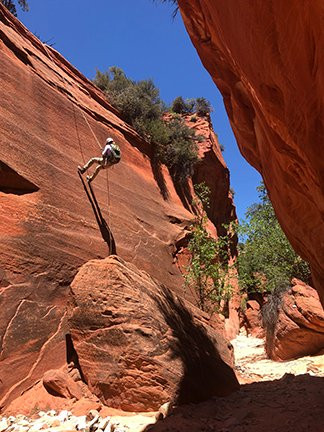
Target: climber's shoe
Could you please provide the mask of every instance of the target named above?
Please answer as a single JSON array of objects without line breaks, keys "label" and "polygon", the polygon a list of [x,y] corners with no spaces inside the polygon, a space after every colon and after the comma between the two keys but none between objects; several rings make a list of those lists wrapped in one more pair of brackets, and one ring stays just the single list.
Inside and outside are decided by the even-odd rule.
[{"label": "climber's shoe", "polygon": [[78,172],[81,174],[83,174],[85,171],[83,167],[79,166],[78,167]]}]

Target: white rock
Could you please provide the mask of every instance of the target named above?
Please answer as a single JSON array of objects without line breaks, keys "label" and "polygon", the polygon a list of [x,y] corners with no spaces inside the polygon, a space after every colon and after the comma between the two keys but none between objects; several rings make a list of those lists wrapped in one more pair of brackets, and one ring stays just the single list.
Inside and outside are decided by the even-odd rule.
[{"label": "white rock", "polygon": [[76,428],[79,431],[85,430],[87,427],[87,423],[86,416],[79,416],[81,417],[77,417]]},{"label": "white rock", "polygon": [[93,409],[89,411],[88,416],[90,420],[91,420],[96,417],[99,417],[100,416],[98,411],[94,409]]},{"label": "white rock", "polygon": [[9,416],[7,420],[9,424],[10,424],[14,423],[16,419],[15,418],[14,416]]},{"label": "white rock", "polygon": [[43,429],[47,422],[41,421],[37,421],[33,423],[30,427],[29,432],[38,432],[38,431]]},{"label": "white rock", "polygon": [[9,424],[6,418],[5,417],[1,419],[0,424],[0,432],[2,432],[6,430],[9,426]]},{"label": "white rock", "polygon": [[16,421],[16,424],[20,426],[29,426],[30,422],[27,420],[24,419]]},{"label": "white rock", "polygon": [[95,430],[96,428],[95,426],[99,419],[100,418],[98,414],[97,416],[95,416],[89,423],[88,421],[87,427],[91,430]]},{"label": "white rock", "polygon": [[104,432],[112,432],[112,426],[110,420],[109,422],[104,430]]},{"label": "white rock", "polygon": [[71,413],[70,412],[66,410],[62,410],[57,416],[58,420],[60,420],[62,422],[66,422],[71,417]]},{"label": "white rock", "polygon": [[104,432],[106,428],[110,421],[110,417],[108,416],[109,417],[101,418],[98,424],[98,429],[102,429]]}]

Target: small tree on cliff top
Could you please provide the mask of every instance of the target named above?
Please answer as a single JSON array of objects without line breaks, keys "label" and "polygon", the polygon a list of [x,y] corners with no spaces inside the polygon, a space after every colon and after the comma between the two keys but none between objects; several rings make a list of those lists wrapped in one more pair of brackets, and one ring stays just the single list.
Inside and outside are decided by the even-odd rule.
[{"label": "small tree on cliff top", "polygon": [[[17,10],[15,2],[12,0],[0,0],[1,3],[15,16],[17,16]],[[27,0],[18,0],[18,3],[24,12],[29,10],[29,8]]]},{"label": "small tree on cliff top", "polygon": [[172,14],[173,18],[175,18],[179,10],[178,1],[179,0],[152,0],[154,1],[158,1],[162,3],[170,3],[176,6],[175,9],[174,9]]},{"label": "small tree on cliff top", "polygon": [[229,251],[229,236],[219,237],[217,241],[209,235],[206,228],[208,219],[205,209],[209,207],[209,203],[210,189],[203,183],[195,186],[195,191],[198,198],[193,203],[197,209],[198,214],[192,228],[192,235],[188,245],[188,248],[191,253],[191,260],[185,276],[185,285],[194,289],[198,296],[198,306],[204,311],[212,309],[219,311],[226,310],[227,303],[231,295],[231,288],[229,282],[229,269],[228,265]]},{"label": "small tree on cliff top", "polygon": [[210,102],[205,98],[204,97],[200,97],[195,100],[195,110],[199,116],[203,116],[203,117],[208,115],[211,113],[212,109]]}]

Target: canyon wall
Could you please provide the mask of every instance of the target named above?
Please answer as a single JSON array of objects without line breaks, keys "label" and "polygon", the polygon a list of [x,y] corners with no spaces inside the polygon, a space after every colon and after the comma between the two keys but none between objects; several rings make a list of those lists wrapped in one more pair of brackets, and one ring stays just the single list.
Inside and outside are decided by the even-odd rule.
[{"label": "canyon wall", "polygon": [[184,23],[202,61],[222,94],[231,125],[243,156],[262,174],[279,222],[297,253],[311,264],[314,283],[324,303],[324,226],[323,222],[324,202],[323,198],[324,168],[323,140],[324,136],[324,33],[323,29],[324,5],[321,0],[266,0],[178,0]]},{"label": "canyon wall", "polygon": [[[53,49],[44,45],[0,4],[0,125],[1,133],[0,156],[0,233],[1,243],[0,266],[0,340],[1,344],[0,365],[0,406],[5,405],[39,380],[48,369],[57,369],[66,363],[66,336],[69,331],[66,306],[70,295],[70,285],[80,266],[91,259],[103,258],[114,252],[176,293],[183,293],[183,279],[175,258],[180,240],[185,238],[194,215],[191,210],[192,183],[185,196],[179,185],[174,185],[167,168],[154,165],[150,146],[127,124],[121,119],[118,113],[106,100],[104,94]],[[118,165],[98,175],[91,193],[77,173],[77,166],[100,154],[100,148],[108,135],[121,145],[122,159]],[[236,214],[228,189],[223,187],[224,195],[218,199],[226,201],[226,209],[217,223],[226,222],[224,214]],[[213,174],[209,180],[216,185],[224,180]],[[227,168],[224,164],[225,183],[229,184]]]}]

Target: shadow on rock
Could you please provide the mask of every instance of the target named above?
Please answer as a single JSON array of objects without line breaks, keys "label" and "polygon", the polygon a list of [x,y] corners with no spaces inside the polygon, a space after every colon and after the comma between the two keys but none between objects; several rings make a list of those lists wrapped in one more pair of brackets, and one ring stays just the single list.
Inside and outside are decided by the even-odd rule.
[{"label": "shadow on rock", "polygon": [[172,181],[173,179],[173,184],[178,196],[180,199],[183,205],[187,210],[191,212],[195,210],[194,209],[192,205],[193,197],[190,188],[189,183],[187,178],[185,181],[181,181],[178,179],[171,173]]},{"label": "shadow on rock", "polygon": [[203,326],[194,322],[192,314],[187,308],[181,300],[175,298],[171,291],[163,287],[161,293],[161,297],[156,297],[155,300],[166,322],[172,331],[173,341],[170,345],[173,356],[181,359],[183,367],[183,375],[178,387],[177,395],[174,401],[177,405],[193,402],[203,401],[215,395],[223,395],[228,394],[240,387],[232,369],[222,359],[216,347],[217,342],[210,337]]},{"label": "shadow on rock", "polygon": [[79,172],[79,176],[81,180],[82,184],[92,208],[101,233],[102,238],[106,242],[109,251],[109,255],[117,255],[116,244],[113,235],[107,223],[102,215],[102,213],[94,192],[90,183],[89,184],[89,190],[88,190],[81,174]]},{"label": "shadow on rock", "polygon": [[152,172],[155,180],[159,188],[161,194],[164,200],[167,200],[169,197],[169,193],[163,174],[162,170],[161,163],[156,156],[152,156],[150,160]]},{"label": "shadow on rock", "polygon": [[324,387],[324,378],[311,376],[307,374],[298,376],[286,375],[279,380],[259,382],[251,384],[242,385],[240,391],[223,398],[213,398],[203,403],[187,405],[175,408],[168,417],[145,429],[146,431],[157,432],[171,431],[176,432],[227,432],[231,431],[240,432],[274,432],[288,432],[323,431]]}]

